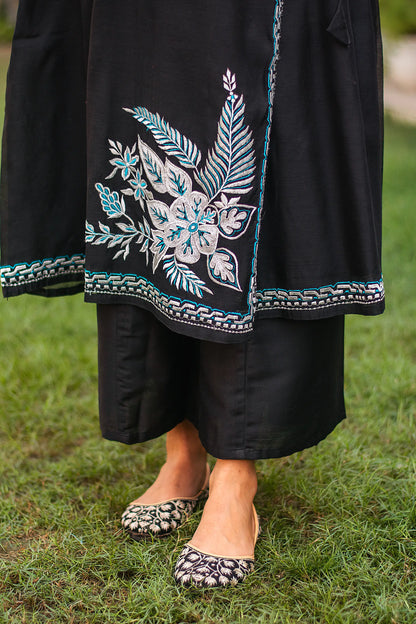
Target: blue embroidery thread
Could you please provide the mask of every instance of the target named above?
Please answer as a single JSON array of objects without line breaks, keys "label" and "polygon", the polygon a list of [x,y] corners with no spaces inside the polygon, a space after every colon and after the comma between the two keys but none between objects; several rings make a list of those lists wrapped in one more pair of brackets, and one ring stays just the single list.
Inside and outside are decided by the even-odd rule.
[{"label": "blue embroidery thread", "polygon": [[[118,173],[129,186],[121,190],[121,195],[100,183],[95,184],[107,220],[114,219],[115,229],[106,224],[98,222],[98,228],[86,222],[86,243],[118,249],[112,259],[121,257],[125,260],[130,253],[132,244],[140,244],[139,252],[144,253],[147,265],[151,259],[153,274],[160,266],[172,286],[201,298],[213,292],[191,267],[205,255],[208,278],[214,283],[241,292],[238,259],[231,250],[217,246],[220,239],[237,239],[244,235],[256,210],[254,206],[241,203],[241,196],[251,191],[255,170],[255,158],[252,134],[244,119],[245,107],[243,96],[236,94],[237,85],[235,75],[228,69],[223,78],[224,88],[228,94],[219,120],[217,137],[213,148],[208,154],[204,168],[200,167],[201,153],[195,144],[175,129],[157,113],[153,114],[145,108],[124,109],[151,132],[158,146],[169,156],[178,160],[180,167],[167,157],[164,162],[140,137],[132,148],[124,148],[120,142],[109,140],[110,151],[114,157],[109,161],[113,168],[107,179],[113,179]],[[131,197],[140,205],[144,214],[137,222],[127,213],[125,197]],[[201,190],[194,190],[192,178],[186,170],[191,170]],[[167,194],[173,199],[166,203]]]},{"label": "blue embroidery thread", "polygon": [[69,276],[79,275],[82,282],[84,275],[85,256],[82,254],[76,254],[72,256],[61,256],[54,258],[49,258],[29,263],[22,262],[12,266],[5,266],[1,267],[1,284],[3,288],[15,288],[19,286],[41,281],[47,278],[53,278],[57,276]]},{"label": "blue embroidery thread", "polygon": [[[162,315],[172,320],[190,325],[205,326],[211,329],[228,333],[249,333],[253,327],[253,316],[249,313],[225,312],[202,303],[197,303],[165,295],[145,278],[134,275],[127,275],[100,273],[92,273],[86,270],[86,293],[111,296],[115,293],[139,299],[152,304]],[[301,290],[270,289],[258,291],[254,298],[255,312],[269,310],[306,311],[329,308],[339,305],[353,304],[368,305],[378,303],[384,300],[384,289],[383,280],[372,282],[344,282],[320,287]]]},{"label": "blue embroidery thread", "polygon": [[365,282],[339,282],[335,284],[298,290],[274,289],[265,289],[256,293],[256,311],[275,310],[312,310],[332,307],[343,304],[353,304],[368,305],[383,301],[385,297],[384,284],[382,279],[377,281]]}]

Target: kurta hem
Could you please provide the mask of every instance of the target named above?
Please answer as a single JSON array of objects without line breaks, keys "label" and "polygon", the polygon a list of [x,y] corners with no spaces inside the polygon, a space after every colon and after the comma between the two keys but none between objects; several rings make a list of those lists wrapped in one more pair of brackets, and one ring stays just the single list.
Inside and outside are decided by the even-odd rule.
[{"label": "kurta hem", "polygon": [[1,283],[4,297],[12,297],[24,294],[33,294],[47,297],[68,295],[84,291],[85,274],[84,269],[85,257],[83,253],[44,259],[32,262],[18,263],[12,266],[4,266],[0,268]]},{"label": "kurta hem", "polygon": [[62,0],[51,5],[20,0],[7,86],[2,163],[1,221],[2,285],[5,297],[28,293],[54,297],[81,291],[84,276],[87,302],[133,303],[148,310],[175,332],[214,342],[243,342],[252,332],[257,316],[307,320],[347,314],[377,315],[384,311],[384,292],[381,276],[382,69],[378,4],[377,0],[285,0],[258,0],[200,3],[136,0]]}]

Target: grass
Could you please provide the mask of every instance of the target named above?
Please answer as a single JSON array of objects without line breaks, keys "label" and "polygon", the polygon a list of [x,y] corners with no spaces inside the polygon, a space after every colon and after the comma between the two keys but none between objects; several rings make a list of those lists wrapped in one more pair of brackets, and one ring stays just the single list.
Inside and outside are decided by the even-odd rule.
[{"label": "grass", "polygon": [[377,318],[350,317],[347,324],[346,391],[349,416],[329,438],[314,448],[284,459],[258,462],[260,485],[256,503],[264,530],[257,549],[257,572],[238,589],[209,592],[176,589],[170,573],[183,543],[193,535],[199,513],[174,537],[142,544],[132,542],[119,531],[119,516],[125,505],[150,484],[163,460],[163,438],[132,448],[101,440],[98,429],[96,394],[96,332],[93,306],[84,304],[80,296],[47,301],[28,296],[0,302],[0,601],[0,624],[23,624],[47,622],[77,624],[218,624],[253,623],[266,624],[413,624],[416,620],[416,498],[415,494],[416,384],[415,200],[416,128],[387,122],[386,143],[384,271],[388,298],[387,314]]},{"label": "grass", "polygon": [[0,10],[0,44],[8,44],[12,41],[14,30],[14,25],[8,21]]},{"label": "grass", "polygon": [[413,0],[380,0],[380,10],[383,29],[390,34],[395,35],[412,34],[416,34],[416,6]]}]

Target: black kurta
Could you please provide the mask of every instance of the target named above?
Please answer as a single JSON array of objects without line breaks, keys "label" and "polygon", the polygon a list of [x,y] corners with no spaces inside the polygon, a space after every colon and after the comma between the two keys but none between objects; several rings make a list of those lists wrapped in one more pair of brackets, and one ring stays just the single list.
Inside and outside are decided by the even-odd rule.
[{"label": "black kurta", "polygon": [[122,0],[21,0],[9,74],[3,152],[1,217],[3,294],[7,297],[27,292],[50,296],[85,290],[86,300],[101,303],[132,303],[151,311],[172,330],[198,338],[221,342],[242,341],[251,333],[255,316],[277,316],[295,319],[314,319],[348,313],[377,314],[383,311],[384,297],[380,260],[381,240],[382,102],[381,50],[377,0],[285,0],[213,1],[209,2]]}]

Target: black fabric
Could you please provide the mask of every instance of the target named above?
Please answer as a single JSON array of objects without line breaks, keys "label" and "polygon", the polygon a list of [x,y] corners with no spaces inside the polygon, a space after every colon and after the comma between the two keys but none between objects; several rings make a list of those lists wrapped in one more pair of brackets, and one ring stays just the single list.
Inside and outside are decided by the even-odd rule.
[{"label": "black fabric", "polygon": [[[82,34],[87,14],[81,15],[81,4],[72,0],[61,0],[52,3],[45,0],[20,0],[7,83],[2,159],[1,200],[1,241],[2,263],[11,266],[22,265],[20,275],[11,289],[5,288],[4,295],[9,296],[30,292],[47,296],[54,294],[53,286],[57,284],[56,294],[76,292],[83,288],[83,266],[67,265],[63,278],[53,259],[60,257],[82,256],[84,250],[84,226],[86,206],[86,55]],[[40,272],[32,270],[46,259],[52,259],[48,269]]]},{"label": "black fabric", "polygon": [[215,457],[226,459],[255,459],[284,456],[316,444],[328,435],[345,416],[343,393],[343,350],[344,316],[302,322],[283,319],[264,319],[257,321],[253,332],[246,342],[238,344],[221,344],[193,339],[170,331],[150,313],[132,305],[97,305],[99,352],[99,399],[101,430],[105,438],[131,444],[148,440],[165,433],[186,418],[195,424],[205,448]]},{"label": "black fabric", "polygon": [[[286,2],[281,42],[281,59],[278,66],[276,103],[273,121],[266,196],[260,243],[258,287],[260,291],[272,291],[276,283],[283,289],[303,289],[305,285],[332,284],[345,280],[370,282],[379,278],[381,257],[382,130],[383,126],[381,60],[381,53],[377,2],[341,1],[336,3],[316,2]],[[341,299],[322,311],[322,315],[332,315],[343,309],[348,312],[362,311],[356,303],[345,306],[345,301]],[[374,306],[368,305],[368,314],[381,312],[382,302]],[[304,311],[303,318],[313,317],[314,311]],[[291,35],[296,31],[303,34],[302,40]]]},{"label": "black fabric", "polygon": [[384,291],[381,273],[381,181],[382,123],[381,48],[377,0],[330,0],[255,0],[201,3],[134,0],[65,0],[51,4],[43,0],[21,0],[8,80],[2,175],[1,229],[3,294],[8,297],[26,292],[52,296],[85,289],[87,301],[99,303],[130,303],[149,310],[170,329],[191,337],[222,343],[242,342],[251,334],[256,316],[315,319],[346,313],[378,314],[384,310]]}]

